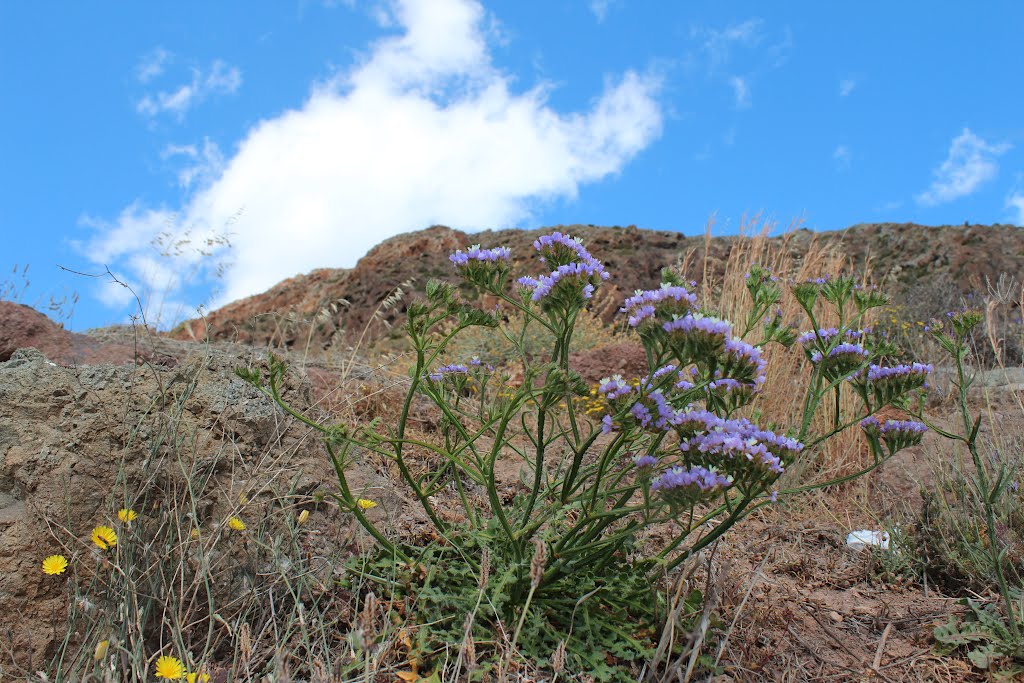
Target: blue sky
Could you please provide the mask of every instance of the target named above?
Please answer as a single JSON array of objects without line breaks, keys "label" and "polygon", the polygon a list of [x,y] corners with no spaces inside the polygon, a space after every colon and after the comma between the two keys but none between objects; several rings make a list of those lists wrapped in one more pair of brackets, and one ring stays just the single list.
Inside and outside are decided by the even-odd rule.
[{"label": "blue sky", "polygon": [[31,264],[21,301],[44,309],[49,299],[80,295],[67,324],[76,330],[127,321],[135,305],[130,293],[105,279],[71,275],[56,266],[97,274],[108,268],[144,299],[148,318],[164,326],[314,268],[351,266],[367,249],[388,236],[438,223],[469,230],[577,223],[628,225],[698,234],[713,214],[718,233],[735,233],[744,217],[759,213],[785,227],[795,220],[820,231],[879,221],[937,224],[1024,223],[1024,62],[1016,51],[1024,6],[1013,1],[876,3],[571,0],[478,2],[471,0],[300,0],[296,2],[0,3],[0,151],[0,220],[5,238],[0,283],[24,284],[12,267]]}]

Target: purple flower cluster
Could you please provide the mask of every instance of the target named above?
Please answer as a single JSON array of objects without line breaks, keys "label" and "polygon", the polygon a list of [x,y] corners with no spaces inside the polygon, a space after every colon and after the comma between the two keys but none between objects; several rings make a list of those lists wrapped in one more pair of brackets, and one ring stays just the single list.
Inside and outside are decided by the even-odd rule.
[{"label": "purple flower cluster", "polygon": [[688,291],[685,287],[663,283],[658,290],[638,290],[631,296],[626,299],[619,312],[628,314],[628,324],[635,329],[643,320],[655,317],[659,309],[669,315],[678,316],[691,312],[696,306],[696,296]]},{"label": "purple flower cluster", "polygon": [[700,453],[721,452],[738,449],[748,453],[751,458],[757,457],[772,471],[781,471],[781,463],[795,458],[805,446],[796,440],[758,427],[747,419],[724,419],[706,410],[689,410],[676,413],[667,422],[680,433],[682,451],[695,450]]},{"label": "purple flower cluster", "polygon": [[[560,282],[569,278],[581,278],[589,280],[593,277],[600,277],[607,280],[608,274],[599,263],[595,266],[589,263],[576,262],[558,266],[556,270],[537,279],[526,276],[519,278],[517,282],[526,287],[534,289],[531,297],[531,301],[539,301],[551,293],[552,289]],[[582,289],[583,297],[587,299],[591,298],[595,289],[593,282],[588,282]]]},{"label": "purple flower cluster", "polygon": [[876,382],[889,379],[910,378],[921,378],[923,381],[934,370],[933,365],[914,362],[911,364],[902,364],[890,367],[884,367],[873,364],[869,366],[867,373],[867,378],[869,382]]},{"label": "purple flower cluster", "polygon": [[695,380],[699,372],[697,368],[692,366],[687,370],[679,370],[677,375],[679,379],[674,385],[675,388],[685,391],[695,387],[695,383],[690,380]]},{"label": "purple flower cluster", "polygon": [[556,231],[548,235],[542,236],[533,242],[533,247],[542,254],[542,259],[546,261],[552,261],[557,264],[573,259],[577,259],[581,262],[591,266],[601,275],[602,279],[607,279],[607,275],[602,264],[586,250],[580,239]]},{"label": "purple flower cluster", "polygon": [[724,350],[726,342],[731,338],[732,327],[728,321],[700,314],[688,314],[680,318],[676,318],[663,324],[662,328],[668,335],[667,340],[677,358],[690,360],[720,355]]},{"label": "purple flower cluster", "polygon": [[891,456],[903,448],[920,443],[923,435],[928,429],[926,425],[920,422],[909,420],[892,420],[882,423],[874,416],[869,416],[860,422],[863,430],[873,444],[873,448],[878,448],[880,438],[884,442]]},{"label": "purple flower cluster", "polygon": [[[653,426],[660,430],[666,429],[676,413],[660,389],[647,394],[645,399],[653,405],[653,411],[657,416],[652,413],[650,407],[639,402],[634,406],[633,414],[643,427]],[[641,406],[642,410],[637,410],[635,406]]]},{"label": "purple flower cluster", "polygon": [[441,381],[447,376],[455,374],[468,374],[469,370],[467,366],[462,364],[450,364],[441,367],[428,374],[428,378],[437,382]]},{"label": "purple flower cluster", "polygon": [[652,379],[657,379],[676,370],[676,365],[671,363],[657,369],[652,375]]},{"label": "purple flower cluster", "polygon": [[522,277],[516,281],[521,285],[532,290],[531,301],[538,302],[549,296],[559,283],[566,282],[575,279],[584,284],[577,292],[585,299],[591,299],[598,284],[610,276],[603,265],[584,248],[579,240],[555,231],[550,235],[542,236],[534,242],[534,247],[542,253],[542,261],[552,264],[555,268],[551,272],[538,278]]},{"label": "purple flower cluster", "polygon": [[606,400],[611,401],[628,395],[632,392],[632,388],[619,374],[612,377],[602,379],[598,386],[598,391]]},{"label": "purple flower cluster", "polygon": [[601,427],[602,434],[609,434],[616,430],[615,429],[612,419],[611,415],[605,415],[602,419],[602,429]]},{"label": "purple flower cluster", "polygon": [[657,458],[650,455],[641,455],[633,457],[634,466],[638,469],[643,469],[645,468],[650,469],[657,465]]},{"label": "purple flower cluster", "polygon": [[724,424],[724,420],[708,410],[684,410],[672,416],[669,422],[680,434],[695,434],[701,432],[709,432],[713,430],[721,428]]},{"label": "purple flower cluster", "polygon": [[771,452],[766,444],[747,434],[748,430],[737,424],[729,424],[741,422],[729,420],[725,426],[738,428],[717,430],[685,439],[680,444],[680,450],[684,453],[709,457],[731,470],[738,472],[746,469],[746,463],[754,464],[755,469],[781,474],[784,470],[780,457]]},{"label": "purple flower cluster", "polygon": [[737,338],[726,340],[724,347],[724,356],[722,364],[722,372],[727,375],[731,375],[742,380],[753,380],[756,385],[764,384],[767,362],[762,358],[760,349]]},{"label": "purple flower cluster", "polygon": [[668,470],[651,483],[651,490],[666,493],[674,492],[679,490],[693,487],[704,493],[714,490],[729,487],[732,482],[729,478],[711,470],[698,466],[687,469],[677,466]]},{"label": "purple flower cluster", "polygon": [[[840,344],[828,351],[827,358],[832,359],[852,360],[854,362],[859,363],[870,355],[864,348],[857,344],[844,342]],[[814,363],[820,363],[823,358],[821,351],[816,351],[811,354],[811,361]]]},{"label": "purple flower cluster", "polygon": [[881,425],[880,421],[874,416],[872,415],[861,420],[860,425],[867,433],[877,435],[880,431]]},{"label": "purple flower cluster", "polygon": [[868,368],[849,377],[850,381],[857,385],[860,392],[865,395],[870,392],[879,406],[887,404],[911,391],[928,387],[927,378],[933,370],[932,364],[915,363],[909,364],[903,364],[890,367],[885,367],[872,364]]},{"label": "purple flower cluster", "polygon": [[906,435],[915,434],[922,434],[928,430],[927,426],[920,422],[909,420],[890,420],[881,426],[880,431],[881,435],[894,434]]},{"label": "purple flower cluster", "polygon": [[731,324],[724,320],[708,316],[688,314],[663,324],[663,329],[667,332],[673,333],[677,332],[685,334],[698,333],[714,337],[720,337],[723,346],[731,331]]},{"label": "purple flower cluster", "polygon": [[489,372],[494,372],[494,367],[490,363],[486,363],[480,360],[478,356],[473,356],[470,361],[470,366],[477,367],[482,367]]},{"label": "purple flower cluster", "polygon": [[476,261],[486,263],[495,263],[501,261],[507,262],[510,258],[511,252],[508,247],[498,247],[490,249],[481,249],[479,245],[473,245],[465,252],[458,250],[449,257],[450,261],[457,266],[465,266],[471,261]]},{"label": "purple flower cluster", "polygon": [[[823,344],[828,344],[830,340],[839,334],[839,330],[834,327],[818,329],[816,334],[813,330],[800,335],[797,339],[797,342],[806,348],[817,343],[819,338]],[[859,340],[863,335],[872,333],[870,328],[866,328],[862,330],[856,330],[850,329],[845,331],[844,335],[847,340]]]}]

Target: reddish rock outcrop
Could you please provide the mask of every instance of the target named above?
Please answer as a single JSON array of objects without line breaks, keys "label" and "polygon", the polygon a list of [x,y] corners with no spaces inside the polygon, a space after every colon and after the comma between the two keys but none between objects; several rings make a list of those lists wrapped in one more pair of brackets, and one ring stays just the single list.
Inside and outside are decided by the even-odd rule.
[{"label": "reddish rock outcrop", "polygon": [[134,362],[137,356],[133,346],[123,343],[105,342],[98,338],[87,335],[69,332],[43,314],[25,305],[0,300],[0,362],[9,360],[16,350],[24,348],[35,348],[53,362],[67,366],[104,363],[119,364]]},{"label": "reddish rock outcrop", "polygon": [[[456,282],[455,274],[446,256],[475,242],[486,246],[509,245],[516,271],[537,271],[532,241],[555,228],[582,238],[590,251],[613,272],[613,278],[599,293],[598,307],[610,316],[619,300],[634,289],[655,286],[663,267],[685,262],[687,276],[698,280],[706,268],[713,277],[722,272],[731,252],[747,238],[688,236],[683,233],[585,225],[576,225],[534,230],[486,231],[470,234],[440,226],[387,239],[372,250],[351,269],[322,269],[288,279],[266,292],[228,305],[199,320],[187,322],[171,333],[175,338],[238,341],[281,348],[322,349],[338,341],[373,340],[387,335],[403,319],[405,308],[431,277]],[[870,268],[876,281],[885,281],[915,317],[928,317],[940,311],[930,309],[972,291],[984,291],[987,277],[993,281],[1002,273],[1024,272],[1024,229],[1008,225],[927,227],[913,224],[864,224],[834,232],[798,231],[770,239],[776,246],[800,258],[814,246],[840,253],[855,271]],[[398,288],[402,295],[389,298]]]}]

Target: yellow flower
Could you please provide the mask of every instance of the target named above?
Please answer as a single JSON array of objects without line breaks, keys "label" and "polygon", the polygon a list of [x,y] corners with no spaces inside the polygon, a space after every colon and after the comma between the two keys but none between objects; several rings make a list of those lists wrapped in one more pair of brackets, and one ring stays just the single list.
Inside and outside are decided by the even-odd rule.
[{"label": "yellow flower", "polygon": [[112,548],[117,544],[117,536],[112,528],[105,526],[96,526],[92,533],[92,540],[100,549],[105,550]]},{"label": "yellow flower", "polygon": [[360,509],[367,510],[375,507],[379,504],[371,500],[359,498],[356,503]]},{"label": "yellow flower", "polygon": [[161,678],[175,680],[181,679],[185,673],[182,663],[179,659],[167,656],[160,656],[157,660],[155,666],[155,674],[157,678]]},{"label": "yellow flower", "polygon": [[303,510],[299,515],[297,520],[300,525],[304,524],[307,520],[309,516],[309,510]]},{"label": "yellow flower", "polygon": [[190,672],[186,674],[186,679],[187,683],[206,683],[211,680],[210,674],[203,672]]},{"label": "yellow flower", "polygon": [[102,660],[105,656],[108,650],[109,646],[109,640],[102,640],[97,643],[95,648],[94,655],[94,661],[98,661]]},{"label": "yellow flower", "polygon": [[193,528],[190,533],[191,538],[194,539],[199,539],[200,537],[200,533],[199,529],[195,528]]},{"label": "yellow flower", "polygon": [[238,531],[242,531],[246,529],[246,526],[242,520],[237,517],[230,517],[228,521],[228,526],[233,530]]},{"label": "yellow flower", "polygon": [[133,510],[127,508],[123,508],[118,511],[117,515],[120,521],[127,524],[133,521],[137,518],[137,513]]},{"label": "yellow flower", "polygon": [[64,555],[53,555],[44,559],[42,563],[42,571],[48,575],[58,575],[63,573],[68,566],[68,561]]}]

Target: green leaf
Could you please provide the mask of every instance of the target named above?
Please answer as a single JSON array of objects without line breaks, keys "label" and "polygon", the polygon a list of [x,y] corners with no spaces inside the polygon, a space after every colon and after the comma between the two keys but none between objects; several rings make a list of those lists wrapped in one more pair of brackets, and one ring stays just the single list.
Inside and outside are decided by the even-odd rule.
[{"label": "green leaf", "polygon": [[971,650],[966,654],[968,658],[978,669],[986,670],[991,666],[992,662],[996,655],[995,645],[987,644]]}]

